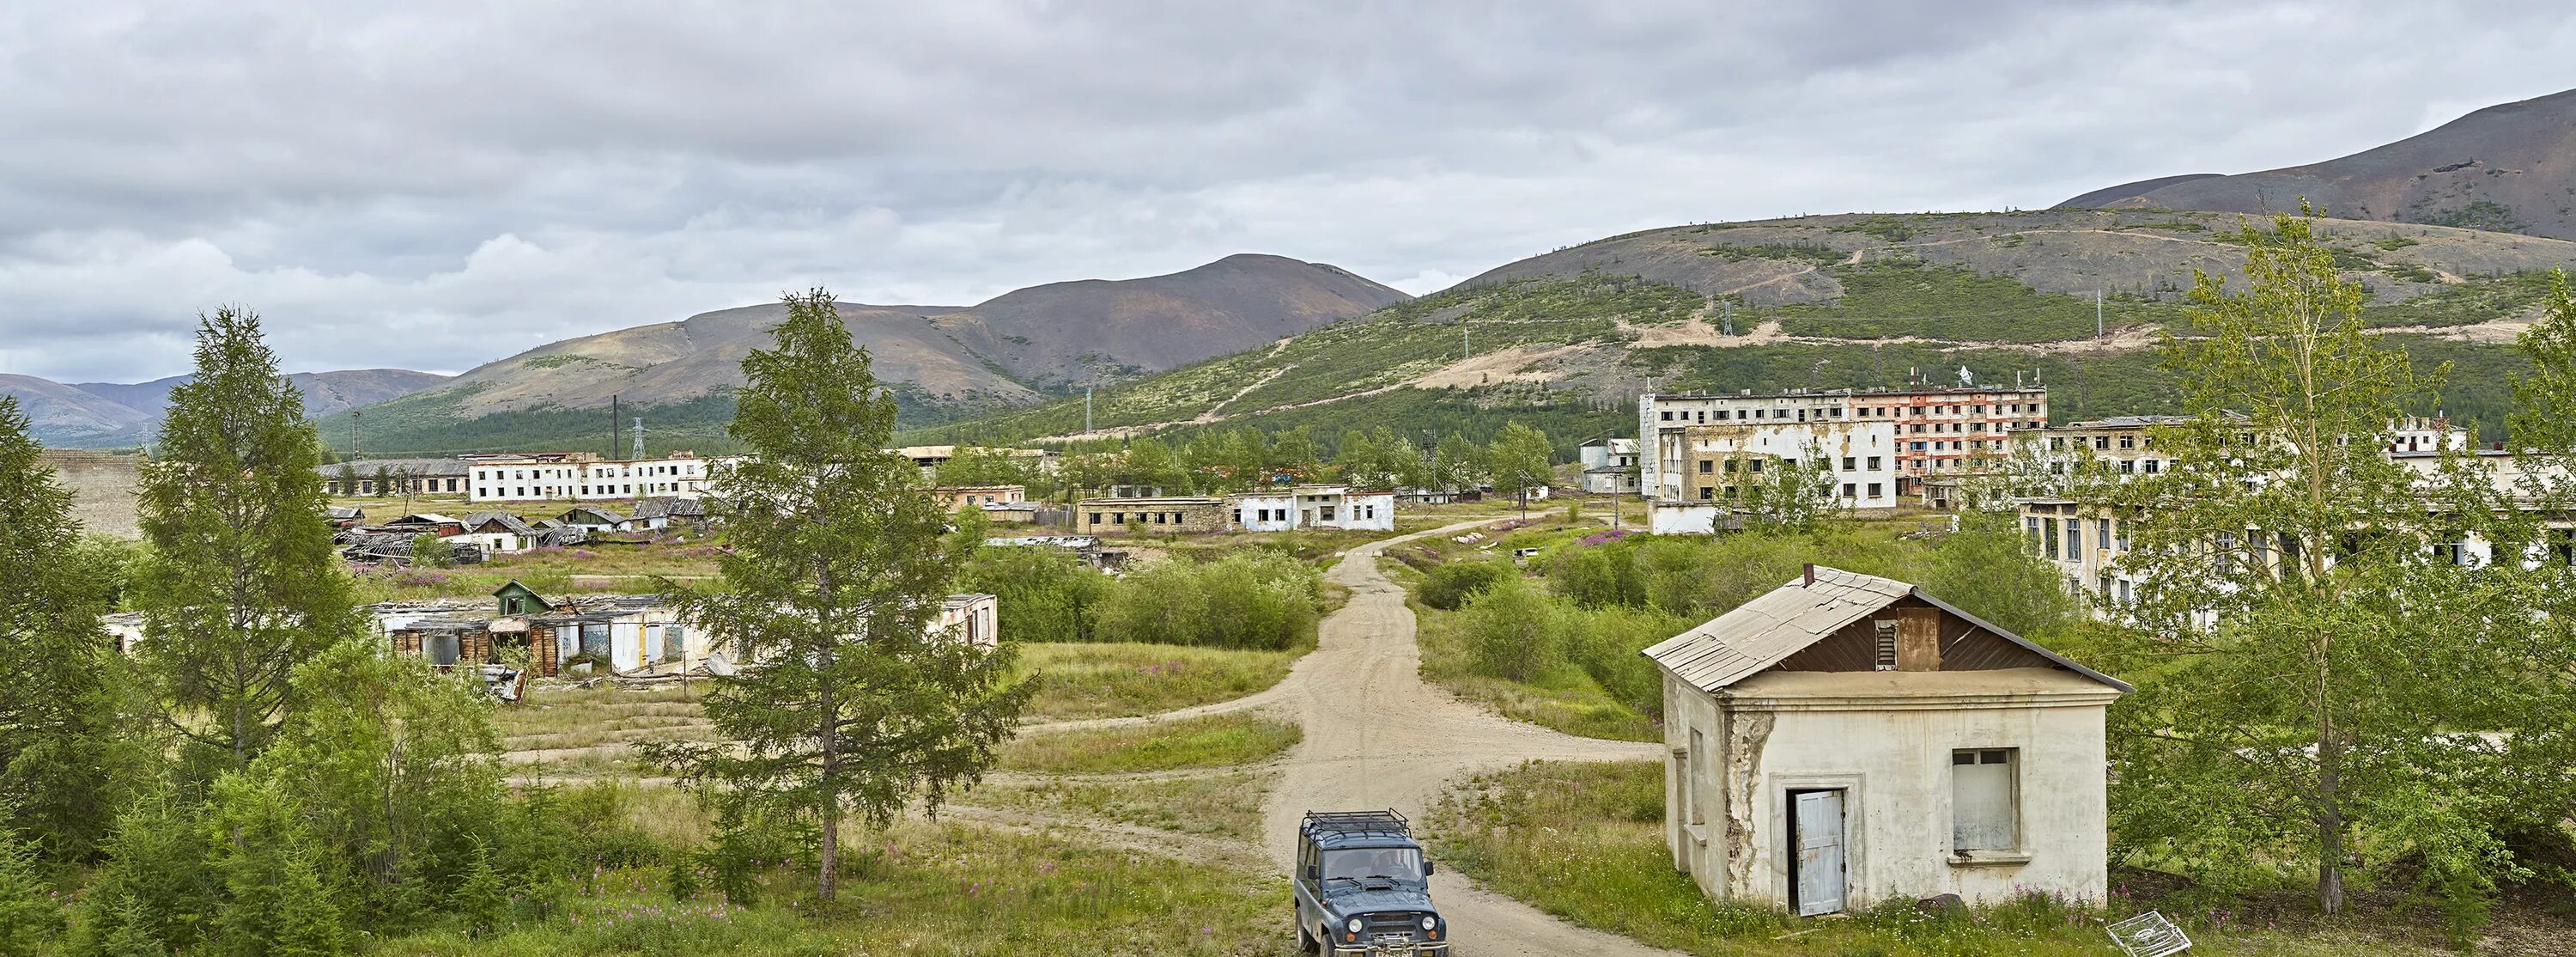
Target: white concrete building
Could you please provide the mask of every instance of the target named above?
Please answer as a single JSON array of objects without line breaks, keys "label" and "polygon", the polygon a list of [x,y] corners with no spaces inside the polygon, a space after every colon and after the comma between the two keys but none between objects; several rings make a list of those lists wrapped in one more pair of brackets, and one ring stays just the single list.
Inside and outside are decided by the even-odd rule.
[{"label": "white concrete building", "polygon": [[998,645],[997,596],[985,592],[947,595],[938,617],[931,626],[932,634],[949,636],[978,648],[989,650]]},{"label": "white concrete building", "polygon": [[1594,494],[1640,494],[1638,440],[1630,438],[1607,438],[1589,441],[1578,447],[1578,460],[1582,468],[1584,492]]},{"label": "white concrete building", "polygon": [[1355,490],[1343,485],[1300,485],[1289,489],[1244,493],[1231,497],[1229,505],[1231,527],[1241,531],[1277,532],[1309,527],[1393,531],[1396,506],[1396,492]]},{"label": "white concrete building", "polygon": [[1955,387],[1922,386],[1900,389],[1714,393],[1650,394],[1639,399],[1640,479],[1646,496],[1673,499],[1683,484],[1673,475],[1685,467],[1681,437],[1690,426],[1725,425],[1769,426],[1818,422],[1888,422],[1899,443],[1889,453],[1894,475],[1888,492],[1899,501],[1917,498],[1916,482],[1925,477],[1975,473],[2006,457],[2012,434],[2047,423],[2047,395],[2043,386],[1995,387],[1964,385]]},{"label": "white concrete building", "polygon": [[688,452],[655,459],[607,461],[582,453],[547,453],[521,456],[477,456],[468,458],[469,502],[536,501],[609,501],[661,496],[697,496],[705,494],[715,469],[732,460],[700,458]]},{"label": "white concrete building", "polygon": [[1664,672],[1668,840],[1674,863],[1712,897],[1764,902],[1804,915],[1860,910],[1879,903],[1955,894],[1972,904],[1993,904],[2027,892],[2099,901],[2107,893],[2106,708],[2130,687],[1948,606],[1902,582],[1811,565],[1806,575],[1644,652]]}]

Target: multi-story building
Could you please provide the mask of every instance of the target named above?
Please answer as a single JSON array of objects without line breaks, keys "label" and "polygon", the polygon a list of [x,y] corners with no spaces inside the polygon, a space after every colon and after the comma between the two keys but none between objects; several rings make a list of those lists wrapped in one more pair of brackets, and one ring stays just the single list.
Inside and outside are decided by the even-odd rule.
[{"label": "multi-story building", "polygon": [[1589,441],[1578,447],[1578,460],[1583,469],[1583,490],[1592,494],[1640,494],[1638,463],[1638,440],[1630,438],[1605,438]]},{"label": "multi-story building", "polygon": [[563,452],[508,455],[479,455],[467,457],[470,502],[537,501],[606,501],[658,496],[698,496],[706,493],[714,468],[725,460],[703,459],[685,451],[658,458],[631,460],[603,460],[589,453]]},{"label": "multi-story building", "polygon": [[2192,417],[2169,415],[2137,415],[2076,422],[2019,432],[2014,436],[2016,451],[2027,452],[2033,466],[2048,474],[2065,474],[2087,458],[2124,474],[2159,474],[2173,467],[2172,455],[2156,450],[2152,430],[2193,422]]},{"label": "multi-story building", "polygon": [[1798,390],[1789,392],[1716,394],[1687,393],[1646,395],[1639,401],[1640,478],[1644,495],[1663,500],[1686,500],[1696,495],[1684,473],[1689,453],[1686,431],[1695,426],[1736,426],[1792,438],[1808,423],[1884,423],[1891,428],[1889,505],[1915,497],[1922,478],[1978,471],[2007,456],[2013,433],[2042,428],[2048,419],[2045,386],[1986,387],[1962,386],[1859,390]]},{"label": "multi-story building", "polygon": [[1896,505],[1898,438],[1895,422],[1844,418],[1799,422],[1693,425],[1682,430],[1679,479],[1681,494],[1664,496],[1664,501],[1723,502],[1743,498],[1747,484],[1764,480],[1767,468],[1806,468],[1829,474],[1820,477],[1834,503],[1845,508],[1886,508]]}]

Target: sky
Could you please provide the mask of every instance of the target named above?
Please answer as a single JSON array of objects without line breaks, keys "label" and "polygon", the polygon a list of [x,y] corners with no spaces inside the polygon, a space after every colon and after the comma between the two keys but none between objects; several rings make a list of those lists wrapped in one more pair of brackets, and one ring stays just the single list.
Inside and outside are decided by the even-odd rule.
[{"label": "sky", "polygon": [[1304,4],[1057,2],[184,3],[32,0],[0,6],[0,371],[71,381],[138,381],[186,372],[196,313],[232,302],[258,310],[287,371],[395,367],[452,373],[547,342],[763,301],[819,283],[852,302],[967,305],[1038,282],[1167,274],[1242,251],[1328,262],[1417,294],[1559,246],[1646,227],[1812,213],[2034,209],[2113,183],[2180,172],[2242,172],[2323,160],[2415,134],[2476,108],[2576,88],[2576,10],[2557,3],[2330,2],[2012,3],[1411,2]]}]

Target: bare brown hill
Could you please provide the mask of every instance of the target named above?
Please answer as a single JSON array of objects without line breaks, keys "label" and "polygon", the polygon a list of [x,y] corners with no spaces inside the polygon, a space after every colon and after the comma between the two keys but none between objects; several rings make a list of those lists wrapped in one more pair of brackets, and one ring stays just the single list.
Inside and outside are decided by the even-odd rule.
[{"label": "bare brown hill", "polygon": [[1336,267],[1268,255],[1238,254],[1181,273],[1124,281],[1087,280],[1043,285],[1015,291],[960,312],[935,317],[932,322],[980,355],[989,357],[1026,382],[1080,385],[1169,369],[1215,355],[1237,351],[1404,300],[1404,293]]},{"label": "bare brown hill", "polygon": [[[855,338],[873,352],[878,377],[901,385],[916,401],[978,408],[1025,404],[1041,397],[1043,389],[1154,372],[1285,336],[1403,299],[1403,294],[1334,267],[1272,256],[1237,255],[1181,273],[1130,280],[1084,280],[1021,289],[969,308],[839,304]],[[784,307],[774,303],[704,313],[685,320],[634,327],[552,343],[469,370],[422,401],[453,399],[456,418],[527,409],[605,407],[611,398],[646,406],[682,403],[741,384],[740,363],[747,353],[769,343],[768,329],[784,318]]]},{"label": "bare brown hill", "polygon": [[2064,201],[2060,208],[2148,208],[2244,212],[2295,211],[2303,197],[2340,218],[2458,226],[2576,240],[2576,90],[2481,109],[2417,136],[2325,162],[2243,174],[2164,177],[2098,190]]}]

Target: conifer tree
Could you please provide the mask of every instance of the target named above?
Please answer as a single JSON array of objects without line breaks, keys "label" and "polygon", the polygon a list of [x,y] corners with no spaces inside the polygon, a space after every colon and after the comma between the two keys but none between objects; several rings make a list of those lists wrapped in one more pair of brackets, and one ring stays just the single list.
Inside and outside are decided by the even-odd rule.
[{"label": "conifer tree", "polygon": [[[14,828],[0,823],[0,955],[31,955],[43,952],[43,948],[58,939],[64,923],[62,909],[51,888],[37,871],[37,848]],[[7,814],[0,814],[0,822],[8,819]],[[0,805],[0,812],[8,811],[7,805]]]},{"label": "conifer tree", "polygon": [[141,567],[138,605],[145,617],[145,653],[170,710],[169,723],[191,740],[226,753],[235,768],[248,766],[290,707],[289,675],[293,665],[359,629],[348,578],[336,559],[326,516],[318,439],[296,388],[280,375],[275,355],[264,345],[256,314],[229,306],[201,319],[193,381],[173,388],[155,460],[143,472],[140,499],[141,525],[153,551]]},{"label": "conifer tree", "polygon": [[897,413],[892,395],[872,374],[869,353],[854,344],[827,291],[787,295],[788,317],[773,330],[775,347],[751,353],[730,432],[749,453],[714,482],[728,517],[733,552],[720,559],[721,580],[711,590],[673,594],[686,616],[751,663],[740,676],[719,679],[703,706],[722,742],[648,747],[647,754],[699,787],[730,822],[783,820],[815,826],[820,898],[835,898],[841,824],[852,815],[881,828],[916,797],[935,811],[948,791],[980,779],[1031,692],[1026,683],[1007,683],[1012,645],[989,652],[931,628],[968,549],[941,536],[946,515],[923,488],[913,464],[885,452]]},{"label": "conifer tree", "polygon": [[[2153,439],[2177,463],[2160,475],[2104,485],[2097,506],[2120,519],[2131,545],[2120,565],[2139,580],[2138,600],[2114,611],[2137,629],[2104,650],[2114,666],[2153,676],[2114,711],[2114,821],[2121,845],[2188,866],[2202,881],[2226,887],[2281,880],[2288,865],[2312,867],[2320,909],[2340,912],[2351,875],[2405,859],[2425,890],[2471,912],[2516,865],[2501,835],[2530,816],[2520,807],[2553,793],[2563,817],[2565,766],[2538,767],[2534,749],[2563,739],[2570,715],[2566,628],[2534,610],[2553,588],[2521,567],[2529,531],[2463,453],[2448,452],[2438,468],[2417,471],[2385,454],[2391,425],[2436,382],[2362,327],[2363,288],[2342,276],[2309,219],[2282,215],[2230,238],[2249,249],[2242,293],[2204,274],[2193,294],[2193,337],[2167,345],[2194,420]],[[2473,538],[2494,544],[2494,557],[2482,561],[2462,545]],[[2501,746],[2467,732],[2503,732]]]},{"label": "conifer tree", "polygon": [[71,496],[42,464],[15,397],[0,396],[0,650],[0,794],[0,803],[15,808],[11,821],[42,841],[56,858],[85,857],[111,824],[124,778],[145,756],[126,721],[126,670],[112,639],[99,625],[115,583],[105,580],[98,563],[79,557],[86,553],[70,511]]}]

